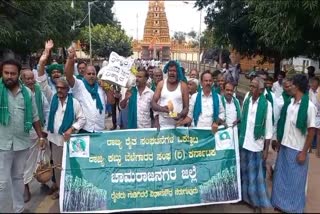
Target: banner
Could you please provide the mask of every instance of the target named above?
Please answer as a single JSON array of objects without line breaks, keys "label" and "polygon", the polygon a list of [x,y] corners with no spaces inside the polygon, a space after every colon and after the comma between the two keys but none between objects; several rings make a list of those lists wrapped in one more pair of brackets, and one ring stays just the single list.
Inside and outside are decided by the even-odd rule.
[{"label": "banner", "polygon": [[117,84],[123,87],[125,87],[129,78],[130,74],[130,70],[134,62],[134,59],[130,57],[129,58],[125,58],[121,56],[114,52],[111,52],[108,65],[102,68],[101,71],[102,75],[101,79],[104,80]]},{"label": "banner", "polygon": [[60,212],[79,212],[83,211],[94,212],[110,212],[148,210],[164,209],[195,206],[224,203],[234,203],[241,200],[239,157],[236,130],[231,128],[220,130],[214,137],[210,129],[191,129],[182,127],[174,129],[163,129],[159,131],[152,129],[120,130],[110,132],[96,133],[88,135],[74,135],[64,148],[63,163],[60,192]]}]

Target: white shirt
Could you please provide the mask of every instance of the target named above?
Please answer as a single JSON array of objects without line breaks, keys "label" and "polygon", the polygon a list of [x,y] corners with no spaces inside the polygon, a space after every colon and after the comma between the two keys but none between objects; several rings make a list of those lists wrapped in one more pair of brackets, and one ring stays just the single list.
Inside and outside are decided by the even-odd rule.
[{"label": "white shirt", "polygon": [[[209,96],[205,96],[202,90],[201,105],[202,109],[198,120],[197,127],[211,127],[211,126],[213,122],[213,100],[211,91]],[[188,116],[192,121],[192,125],[195,126],[193,118],[194,108],[196,102],[196,98],[198,94],[198,92],[194,94],[193,94],[190,101],[189,105],[189,109]],[[221,120],[225,120],[225,111],[221,100],[221,96],[219,95],[218,95],[219,99],[219,114],[218,116]]]},{"label": "white shirt", "polygon": [[[294,104],[294,98],[292,98],[291,101],[290,105],[288,106],[287,115],[285,123],[283,138],[281,144],[297,151],[302,151],[306,140],[306,135],[303,135],[300,130],[296,128],[296,123],[301,100],[298,103]],[[315,119],[317,110],[313,103],[310,100],[309,102],[307,120],[307,128],[315,127]]]},{"label": "white shirt", "polygon": [[[79,101],[81,105],[85,115],[87,121],[83,129],[89,132],[103,131],[105,128],[105,111],[104,109],[100,115],[100,113],[96,106],[96,100],[93,99],[91,95],[87,90],[82,80],[80,80],[75,77],[74,76],[75,82],[74,86],[72,89],[73,96]],[[104,93],[103,89],[99,86],[98,89],[98,93],[102,103],[102,105],[105,109],[105,100]]]},{"label": "white shirt", "polygon": [[[154,92],[150,89],[151,88],[145,87],[144,91],[140,94],[138,90],[137,93],[137,128],[151,128],[151,119],[150,115],[151,103],[153,96]],[[125,96],[122,96],[122,100],[123,100]],[[133,113],[135,112],[130,112]]]},{"label": "white shirt", "polygon": [[254,102],[256,103],[252,103],[252,96],[249,101],[249,106],[247,119],[247,123],[245,136],[243,146],[246,149],[253,152],[259,152],[263,150],[264,146],[264,140],[267,139],[271,139],[273,134],[272,117],[272,107],[269,101],[268,100],[267,114],[265,128],[265,134],[264,138],[256,140],[254,138],[254,132],[256,116],[259,99],[259,98]]},{"label": "white shirt", "polygon": [[[59,101],[58,108],[55,115],[54,122],[54,134],[49,131],[48,132],[48,140],[58,146],[63,146],[64,142],[64,139],[62,135],[58,134],[59,129],[62,123],[66,109],[67,101],[69,99],[66,99],[63,104],[63,107],[59,99]],[[80,104],[76,99],[72,98],[73,100],[74,115],[75,114],[74,122],[72,125],[76,130],[80,130],[84,125],[86,123],[86,119]]]},{"label": "white shirt", "polygon": [[[226,124],[229,126],[233,126],[234,120],[235,122],[238,118],[237,117],[237,113],[234,99],[231,99],[231,100],[230,104],[224,97],[226,105],[225,112],[226,112],[225,116],[226,114]],[[239,105],[240,107],[240,102]]]},{"label": "white shirt", "polygon": [[315,116],[320,117],[320,93],[319,95],[320,91],[320,88],[319,88],[315,91],[314,92],[311,88],[309,91],[309,97],[310,101],[314,104],[317,109],[317,115]]},{"label": "white shirt", "polygon": [[274,82],[272,88],[272,90],[277,98],[281,96],[283,92],[283,87],[279,84],[278,80],[277,82]]}]

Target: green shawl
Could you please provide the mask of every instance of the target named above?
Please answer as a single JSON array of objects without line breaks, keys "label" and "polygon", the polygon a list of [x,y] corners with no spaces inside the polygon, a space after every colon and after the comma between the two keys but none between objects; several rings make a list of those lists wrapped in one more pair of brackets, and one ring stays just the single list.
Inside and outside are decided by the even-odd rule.
[{"label": "green shawl", "polygon": [[42,128],[43,126],[44,128],[45,120],[43,112],[43,102],[41,89],[39,84],[36,83],[34,87],[35,89],[35,99],[37,107],[39,117]]},{"label": "green shawl", "polygon": [[[265,130],[266,120],[267,114],[268,102],[266,98],[262,93],[259,98],[258,103],[256,114],[255,124],[254,131],[254,139],[257,140],[263,138],[265,134]],[[246,134],[247,122],[250,101],[251,95],[251,93],[246,99],[244,102],[242,113],[241,123],[240,128],[240,136],[239,143],[240,147],[242,147],[244,142],[245,134]]]},{"label": "green shawl", "polygon": [[[10,116],[8,102],[8,91],[6,87],[3,82],[2,78],[0,78],[0,124],[6,127],[9,123]],[[24,85],[20,83],[20,86],[24,100],[24,107],[25,105],[24,114],[24,131],[28,134],[32,127],[32,122],[33,117],[32,112],[32,100],[30,94],[27,89]]]},{"label": "green shawl", "polygon": [[[266,93],[267,91],[266,98],[271,104],[273,110],[274,107],[273,96],[272,97],[271,89],[267,89],[266,87]],[[274,113],[272,110],[272,122],[274,126]]]},{"label": "green shawl", "polygon": [[[298,112],[296,124],[296,128],[300,130],[301,131],[303,135],[305,135],[307,131],[307,119],[309,103],[309,97],[307,93],[302,96],[301,101]],[[282,140],[285,126],[285,122],[286,120],[288,107],[291,103],[291,99],[289,99],[285,101],[284,106],[283,106],[281,111],[280,118],[277,125],[277,138],[280,143]]]},{"label": "green shawl", "polygon": [[151,84],[151,90],[155,92],[156,88],[156,85],[154,81],[152,81]]},{"label": "green shawl", "polygon": [[131,97],[129,98],[128,111],[129,112],[128,117],[128,127],[129,129],[133,129],[137,128],[137,95],[138,91],[136,87],[133,87],[131,90]]}]

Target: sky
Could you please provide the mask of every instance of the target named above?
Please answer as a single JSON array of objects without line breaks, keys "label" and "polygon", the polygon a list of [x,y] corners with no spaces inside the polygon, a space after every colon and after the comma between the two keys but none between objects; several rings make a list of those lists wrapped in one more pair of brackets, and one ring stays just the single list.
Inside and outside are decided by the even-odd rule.
[{"label": "sky", "polygon": [[[138,37],[140,41],[143,37],[144,26],[148,9],[149,0],[135,1],[115,1],[113,11],[117,20],[121,22],[122,28],[126,31],[127,35],[133,37],[133,39],[137,39],[137,27],[138,29]],[[195,1],[184,1],[189,3],[187,4],[182,1],[177,1],[165,0],[165,9],[169,26],[170,38],[177,31],[182,31],[187,33],[193,30],[199,33],[200,21],[200,13],[194,6]],[[204,23],[204,17],[205,13],[203,10],[201,18],[201,32],[203,32],[206,27]]]}]

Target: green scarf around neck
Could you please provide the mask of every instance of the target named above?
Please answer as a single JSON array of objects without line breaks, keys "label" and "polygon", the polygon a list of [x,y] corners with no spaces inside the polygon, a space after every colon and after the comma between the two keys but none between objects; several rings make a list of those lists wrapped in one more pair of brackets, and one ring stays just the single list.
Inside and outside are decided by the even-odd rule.
[{"label": "green scarf around neck", "polygon": [[[195,126],[197,126],[198,121],[203,109],[202,108],[202,89],[200,89],[197,93],[196,99],[194,107],[193,116]],[[219,97],[217,93],[212,89],[211,93],[212,99],[213,105],[212,103],[213,109],[213,119],[212,117],[213,122],[217,122],[217,121],[219,118]]]},{"label": "green scarf around neck", "polygon": [[45,120],[43,112],[43,102],[41,89],[39,84],[36,83],[34,86],[35,92],[35,99],[37,107],[39,117],[42,128],[43,126],[44,128]]},{"label": "green scarf around neck", "polygon": [[137,87],[133,87],[131,90],[131,97],[129,98],[128,111],[129,112],[128,117],[128,128],[131,129],[136,129],[137,127],[137,94],[138,92]]},{"label": "green scarf around neck", "polygon": [[[267,114],[268,102],[266,98],[263,93],[259,96],[259,97],[257,109],[256,114],[254,132],[254,140],[258,140],[263,138],[265,134],[265,130],[266,120]],[[244,142],[246,132],[248,115],[249,113],[249,109],[250,99],[252,98],[251,93],[244,102],[242,113],[241,123],[240,128],[240,134],[239,143],[240,147],[242,147]]]},{"label": "green scarf around neck", "polygon": [[[4,84],[2,78],[0,78],[0,124],[6,127],[9,123],[10,115],[9,111],[8,94],[8,90]],[[25,106],[24,113],[24,131],[28,134],[32,127],[32,122],[33,117],[32,112],[32,101],[31,96],[26,87],[20,82],[20,86],[21,90],[24,100],[24,108]]]},{"label": "green scarf around neck", "polygon": [[[301,101],[298,112],[296,124],[296,128],[300,130],[303,135],[305,135],[307,131],[307,121],[309,102],[309,97],[307,93],[302,96]],[[284,106],[283,106],[281,111],[280,118],[277,125],[277,138],[280,143],[282,140],[284,131],[288,108],[291,103],[291,99],[289,99],[285,101]]]},{"label": "green scarf around neck", "polygon": [[[233,101],[236,108],[237,118],[237,120],[240,120],[241,118],[241,113],[240,104],[238,100],[238,99],[233,96],[232,97]],[[226,109],[226,100],[225,96],[222,96],[222,103],[224,107],[225,111]],[[226,110],[225,113],[226,115]]]},{"label": "green scarf around neck", "polygon": [[151,90],[155,92],[156,88],[156,85],[154,81],[152,79],[151,86]]},{"label": "green scarf around neck", "polygon": [[[69,129],[72,125],[74,121],[75,115],[74,116],[73,98],[71,94],[68,94],[67,98],[66,109],[63,116],[63,119],[58,131],[58,134],[63,135],[63,133]],[[51,103],[47,130],[51,132],[52,133],[54,133],[54,123],[56,112],[59,106],[59,102],[60,102],[58,97],[57,94],[55,94],[52,99]]]},{"label": "green scarf around neck", "polygon": [[285,103],[292,98],[291,96],[284,91],[283,91],[282,95],[284,102]]},{"label": "green scarf around neck", "polygon": [[[266,87],[266,93],[267,91],[266,98],[271,104],[273,110],[274,107],[274,103],[273,98],[271,91],[271,89],[267,89]],[[272,110],[272,120],[274,126],[274,113]]]},{"label": "green scarf around neck", "polygon": [[82,79],[83,82],[85,87],[90,94],[93,100],[96,100],[96,108],[99,109],[100,114],[102,114],[103,109],[103,105],[99,95],[98,90],[99,86],[97,81],[91,86],[85,78]]}]

